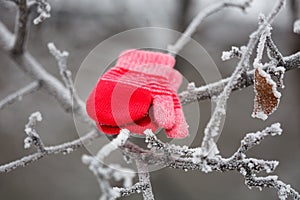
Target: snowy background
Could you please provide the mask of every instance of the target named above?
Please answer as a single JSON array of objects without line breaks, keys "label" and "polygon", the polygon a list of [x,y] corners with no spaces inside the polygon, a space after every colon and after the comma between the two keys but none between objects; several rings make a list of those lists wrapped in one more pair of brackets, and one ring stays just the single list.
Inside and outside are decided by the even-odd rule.
[{"label": "snowy background", "polygon": [[[141,27],[152,26],[167,28],[183,31],[187,24],[200,9],[214,1],[186,0],[173,1],[169,0],[128,0],[124,1],[116,0],[63,0],[52,0],[52,17],[38,26],[32,26],[29,42],[29,49],[32,53],[46,68],[51,73],[59,77],[55,61],[47,51],[47,43],[53,41],[61,49],[70,51],[69,66],[75,77],[76,72],[87,55],[98,43],[111,36],[125,30]],[[244,135],[248,132],[259,130],[275,122],[281,122],[284,132],[283,136],[265,139],[262,144],[249,152],[251,157],[279,160],[280,164],[275,172],[280,176],[282,180],[294,186],[296,190],[300,191],[300,132],[300,92],[299,88],[300,80],[300,71],[294,70],[286,74],[285,81],[286,88],[282,92],[283,96],[278,110],[265,122],[251,118],[254,94],[252,87],[233,93],[229,101],[228,112],[223,132],[218,143],[222,156],[229,156],[235,151]],[[25,199],[65,200],[98,199],[99,193],[97,182],[93,175],[81,162],[81,154],[88,153],[84,148],[67,156],[57,155],[48,157],[25,168],[19,169],[10,173],[0,175],[0,199],[6,200]],[[4,163],[27,154],[32,150],[23,150],[24,128],[29,114],[37,110],[41,111],[44,121],[37,126],[41,136],[46,144],[55,144],[78,137],[72,118],[59,107],[54,99],[50,97],[42,90],[10,106],[0,112],[0,163]],[[190,199],[229,199],[233,200],[244,199],[277,199],[276,191],[265,189],[261,193],[258,189],[249,190],[244,184],[242,177],[235,172],[205,174],[201,172],[183,171],[168,169],[164,169],[153,172],[151,177],[154,193],[157,199]],[[194,37],[207,51],[213,59],[224,77],[228,76],[234,69],[236,60],[222,62],[220,58],[223,50],[229,50],[232,45],[239,46],[243,45],[248,41],[248,36],[257,26],[257,17],[259,12],[265,13],[270,10],[274,1],[270,0],[266,1],[255,0],[247,16],[237,9],[228,9],[209,18],[202,24]],[[292,26],[295,17],[292,11],[296,9],[290,2],[276,20],[273,27],[273,38],[283,55],[288,55],[300,50],[300,37],[292,33]],[[13,64],[9,57],[0,52],[0,99],[31,81],[29,77]],[[210,101],[200,102],[201,118],[198,136],[191,146],[199,145],[204,127],[210,115]],[[0,17],[12,31],[15,9],[9,5],[0,1]],[[188,63],[179,59],[177,67],[190,81],[195,79],[189,69]],[[164,39],[157,35],[148,37],[150,41],[158,42]],[[126,199],[141,199],[141,196],[135,195]],[[202,80],[197,80],[197,85],[203,84]]]}]

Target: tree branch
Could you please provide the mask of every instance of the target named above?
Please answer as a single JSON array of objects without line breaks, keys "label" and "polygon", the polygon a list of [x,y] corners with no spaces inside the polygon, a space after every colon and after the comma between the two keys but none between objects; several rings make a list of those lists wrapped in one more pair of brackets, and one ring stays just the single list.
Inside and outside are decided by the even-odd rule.
[{"label": "tree branch", "polygon": [[15,92],[9,95],[0,101],[0,110],[1,110],[7,106],[14,103],[15,102],[21,99],[25,96],[30,94],[36,91],[40,88],[40,85],[38,81],[35,81],[31,83],[22,88]]},{"label": "tree branch", "polygon": [[[281,135],[282,131],[278,122],[273,125],[255,133],[250,133],[245,136],[236,152],[230,158],[224,158],[219,155],[212,157],[203,157],[201,147],[197,148],[185,148],[160,142],[156,137],[149,129],[145,133],[147,136],[145,141],[150,144],[151,152],[147,154],[143,153],[142,160],[149,163],[159,163],[167,167],[185,170],[200,170],[207,173],[208,172],[217,171],[221,172],[232,171],[237,171],[244,177],[248,186],[262,187],[271,187],[277,189],[279,196],[283,195],[290,196],[298,200],[300,199],[299,193],[288,185],[278,180],[273,180],[273,176],[261,177],[256,177],[257,173],[265,171],[266,173],[270,173],[275,170],[279,163],[278,161],[269,161],[252,158],[247,158],[246,153],[248,151],[255,146],[261,143],[266,136],[274,136]],[[156,158],[156,161],[151,160]]]},{"label": "tree branch", "polygon": [[81,109],[80,108],[81,101],[76,92],[72,78],[72,74],[70,70],[67,69],[67,59],[69,55],[70,54],[66,51],[61,51],[57,49],[53,43],[48,43],[48,47],[49,51],[55,58],[57,60],[60,73],[66,88],[69,90],[69,93],[73,101],[73,110]]},{"label": "tree branch", "polygon": [[16,3],[18,8],[17,16],[18,20],[17,21],[15,27],[16,36],[13,48],[11,50],[12,53],[18,55],[18,54],[22,54],[24,51],[25,46],[28,34],[28,14],[29,12],[27,4],[27,0],[20,0]]},{"label": "tree branch", "polygon": [[192,35],[196,32],[197,28],[202,22],[204,19],[213,14],[218,12],[225,8],[231,8],[229,7],[242,9],[244,12],[248,6],[249,7],[252,0],[248,0],[243,3],[235,3],[231,1],[226,1],[218,3],[212,4],[211,6],[207,7],[203,10],[201,10],[198,14],[192,21],[184,32],[181,36],[175,43],[174,45],[170,45],[168,48],[169,53],[173,55],[176,55],[190,40]]},{"label": "tree branch", "polygon": [[[189,90],[184,91],[179,94],[182,104],[187,104],[191,102],[205,100],[218,95],[222,92],[225,86],[228,82],[230,78],[225,78],[221,80],[210,84]],[[253,85],[254,75],[255,70],[250,70],[252,71],[247,72],[245,76],[240,77],[232,87],[232,91],[233,91],[245,88],[250,86]],[[289,56],[283,57],[283,59],[285,63],[283,67],[288,71],[293,69],[297,69],[300,68],[300,52],[295,53]],[[270,68],[274,65],[272,64],[267,64],[266,68],[264,69]]]},{"label": "tree branch", "polygon": [[31,154],[20,159],[0,166],[0,173],[6,173],[11,171],[17,168],[26,166],[46,156],[53,154],[60,154],[58,153],[68,154],[87,144],[95,139],[99,137],[99,135],[96,130],[92,130],[82,137],[70,142],[63,143],[59,145],[44,147],[44,151]]},{"label": "tree branch", "polygon": [[[69,113],[72,112],[72,99],[67,88],[65,88],[63,84],[53,76],[47,72],[41,64],[37,61],[35,59],[30,53],[26,52],[22,54],[17,56],[15,55],[11,55],[12,60],[17,64],[17,66],[34,79],[40,81],[41,87],[45,89],[48,93],[56,99],[64,110]],[[3,49],[9,51],[12,47],[12,41],[14,37],[0,21],[0,44]],[[85,111],[84,103],[80,100],[78,109],[73,110],[74,114],[81,120],[93,126],[94,126],[94,122],[89,118]]]},{"label": "tree branch", "polygon": [[132,179],[134,178],[135,174],[133,170],[125,168],[115,164],[111,164],[106,166],[104,164],[104,158],[108,156],[111,152],[124,145],[128,138],[131,133],[126,129],[122,129],[115,139],[114,139],[99,150],[98,153],[94,156],[82,155],[82,162],[89,166],[89,168],[93,173],[96,177],[102,194],[100,199],[107,200],[111,200],[121,196],[122,194],[117,190],[110,185],[110,179],[115,178],[113,179],[118,180],[124,179],[123,185],[127,188],[132,186]]},{"label": "tree branch", "polygon": [[154,200],[154,196],[152,190],[151,182],[150,179],[150,175],[148,169],[147,163],[145,163],[139,160],[136,160],[136,164],[138,171],[139,182],[147,185],[149,187],[147,187],[143,190],[142,191],[143,195],[143,199],[146,200]]},{"label": "tree branch", "polygon": [[148,184],[137,182],[139,183],[137,183],[132,186],[127,188],[122,188],[116,187],[112,188],[118,193],[119,193],[120,198],[121,197],[123,197],[131,195],[135,193],[140,193],[140,192],[145,190],[150,187],[149,186]]},{"label": "tree branch", "polygon": [[204,156],[213,156],[219,153],[215,140],[220,134],[220,128],[221,122],[224,116],[226,116],[226,109],[227,101],[230,95],[232,90],[239,79],[242,75],[246,73],[249,65],[250,58],[257,43],[260,37],[265,31],[283,7],[285,0],[279,0],[270,13],[265,21],[260,25],[256,31],[251,34],[247,45],[245,51],[242,56],[237,66],[232,74],[229,79],[223,90],[217,98],[216,101],[216,106],[210,119],[204,131],[204,137],[202,141],[201,148],[202,146],[202,152]]}]

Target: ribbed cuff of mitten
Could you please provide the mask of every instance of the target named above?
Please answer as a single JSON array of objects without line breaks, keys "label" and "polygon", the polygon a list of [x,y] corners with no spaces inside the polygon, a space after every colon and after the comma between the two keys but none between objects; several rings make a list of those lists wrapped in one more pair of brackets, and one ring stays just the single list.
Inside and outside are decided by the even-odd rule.
[{"label": "ribbed cuff of mitten", "polygon": [[133,67],[137,67],[145,65],[153,65],[151,64],[158,65],[167,66],[171,68],[173,68],[175,64],[175,58],[172,56],[164,53],[149,51],[132,49],[128,50],[121,53],[117,62],[116,65],[117,66],[128,69],[132,69]]}]

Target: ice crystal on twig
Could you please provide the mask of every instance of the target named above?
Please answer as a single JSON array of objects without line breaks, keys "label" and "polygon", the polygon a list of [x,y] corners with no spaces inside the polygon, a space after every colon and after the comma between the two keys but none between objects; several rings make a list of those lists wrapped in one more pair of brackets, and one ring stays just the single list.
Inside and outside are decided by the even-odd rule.
[{"label": "ice crystal on twig", "polygon": [[294,22],[294,26],[293,29],[294,33],[300,34],[300,19],[299,19]]},{"label": "ice crystal on twig", "polygon": [[70,94],[70,95],[73,99],[73,109],[81,108],[80,107],[81,101],[76,92],[76,91],[72,78],[72,74],[70,70],[68,70],[67,65],[67,59],[69,55],[70,54],[66,51],[62,51],[58,50],[54,44],[55,43],[48,43],[48,47],[49,51],[55,58],[57,60],[60,73],[60,74],[67,89],[69,90]]},{"label": "ice crystal on twig", "polygon": [[102,192],[100,199],[107,200],[112,200],[120,196],[122,194],[118,191],[113,189],[110,184],[110,180],[113,179],[117,181],[123,180],[123,184],[125,188],[132,187],[132,179],[136,176],[133,170],[126,168],[124,168],[117,164],[110,164],[106,166],[103,163],[104,158],[108,156],[111,152],[115,150],[119,147],[125,144],[130,134],[129,130],[122,129],[117,137],[103,147],[99,150],[96,156],[92,156],[84,155],[82,157],[82,162],[90,167],[89,168],[94,174],[97,178],[100,188]]},{"label": "ice crystal on twig", "polygon": [[25,130],[24,130],[27,135],[27,136],[24,140],[24,147],[25,149],[29,148],[33,145],[36,147],[39,152],[41,152],[45,151],[45,147],[40,137],[36,131],[36,123],[42,121],[42,117],[40,112],[35,112],[30,115],[29,120],[25,127]]},{"label": "ice crystal on twig", "polygon": [[33,21],[34,24],[36,25],[42,22],[47,18],[50,18],[51,14],[50,16],[51,7],[49,3],[45,0],[36,0],[37,7],[37,11],[38,15]]},{"label": "ice crystal on twig", "polygon": [[232,46],[231,50],[229,51],[223,51],[222,54],[221,58],[223,62],[224,61],[229,60],[233,58],[237,58],[239,59],[241,58],[243,54],[246,49],[245,49],[246,47],[244,46],[240,47],[240,50],[238,47]]}]

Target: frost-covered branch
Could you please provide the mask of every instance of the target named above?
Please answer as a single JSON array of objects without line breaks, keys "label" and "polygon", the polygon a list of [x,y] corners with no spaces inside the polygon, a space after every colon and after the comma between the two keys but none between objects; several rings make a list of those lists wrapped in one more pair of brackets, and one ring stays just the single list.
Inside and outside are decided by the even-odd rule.
[{"label": "frost-covered branch", "polygon": [[[44,67],[38,62],[35,59],[31,54],[26,51],[20,55],[11,54],[12,59],[22,70],[40,83],[40,86],[44,89],[60,103],[61,107],[65,109],[65,111],[71,113],[73,104],[71,96],[68,89],[58,80],[44,69]],[[27,166],[27,165],[36,161],[50,154],[63,153],[69,153],[78,148],[82,146],[86,142],[93,140],[99,137],[100,135],[94,128],[94,124],[87,115],[85,111],[84,103],[80,100],[78,104],[79,108],[72,110],[76,117],[82,121],[87,122],[93,129],[83,137],[70,142],[67,142],[63,144],[54,146],[46,147],[44,152],[39,152],[31,154],[22,158],[6,164],[0,166],[0,173],[9,172],[19,167]],[[14,40],[15,36],[10,32],[8,30],[2,22],[0,22],[0,44],[2,49],[9,53],[14,45]]]},{"label": "frost-covered branch", "polygon": [[[246,152],[254,146],[260,143],[265,136],[269,135],[273,136],[281,134],[281,130],[279,124],[274,124],[274,125],[256,133],[250,133],[242,140],[241,145],[237,151],[229,158],[223,158],[220,156],[208,157],[204,157],[201,152],[201,148],[190,148],[171,145],[166,143],[162,145],[162,142],[157,139],[154,134],[148,132],[147,135],[146,142],[151,144],[151,149],[152,155],[148,153],[148,157],[144,155],[144,159],[148,161],[153,157],[159,159],[165,165],[172,168],[187,170],[200,170],[205,172],[218,171],[223,171],[239,170],[239,167],[245,166],[253,171],[258,172],[265,171],[269,173],[273,171],[279,163],[276,161],[270,161],[260,160],[253,158],[246,158]],[[169,151],[169,146],[172,146],[172,152]],[[148,139],[150,135],[152,139]],[[161,151],[164,155],[162,157]],[[249,165],[247,164],[252,163]]]},{"label": "frost-covered branch", "polygon": [[36,91],[40,88],[40,85],[38,81],[35,81],[31,83],[22,88],[11,94],[6,97],[0,101],[0,110],[11,104],[19,100],[22,100],[23,97],[32,93]]},{"label": "frost-covered branch", "polygon": [[136,164],[138,171],[139,182],[143,184],[145,184],[149,186],[145,188],[142,192],[144,200],[154,200],[154,196],[152,190],[151,182],[150,179],[150,175],[148,170],[148,166],[147,163],[144,162],[139,160],[136,160]]},{"label": "frost-covered branch", "polygon": [[200,11],[196,17],[195,17],[181,36],[175,43],[174,45],[170,45],[168,48],[169,53],[173,54],[171,55],[176,55],[190,40],[192,36],[196,31],[198,27],[202,22],[204,19],[213,14],[218,12],[225,8],[238,8],[243,10],[244,11],[249,7],[252,0],[247,0],[242,3],[235,2],[231,1],[225,1],[216,3],[211,5],[212,6],[207,7]]},{"label": "frost-covered branch", "polygon": [[[272,136],[281,135],[282,131],[278,122],[259,132],[247,134],[241,142],[240,146],[232,156],[228,158],[224,158],[220,155],[212,157],[203,157],[203,154],[198,152],[202,148],[189,148],[172,145],[159,141],[151,131],[147,130],[147,136],[145,141],[149,144],[152,144],[148,147],[151,148],[151,154],[144,154],[143,158],[146,162],[154,158],[153,157],[157,159],[157,163],[161,163],[166,166],[172,168],[186,170],[200,170],[207,173],[208,172],[217,171],[221,172],[232,171],[237,171],[245,178],[245,182],[248,186],[261,188],[270,187],[274,188],[278,190],[278,196],[282,198],[282,194],[293,197],[296,199],[300,199],[300,197],[298,193],[288,185],[276,179],[276,181],[272,180],[273,176],[261,177],[257,177],[256,174],[260,172],[272,173],[275,170],[279,163],[278,161],[270,161],[252,158],[247,158],[246,153],[248,151],[255,146],[261,143],[266,136]],[[172,151],[170,151],[170,147],[172,147]]]},{"label": "frost-covered branch", "polygon": [[107,144],[103,147],[99,151],[95,157],[97,161],[103,161],[105,157],[106,157],[112,152],[118,148],[124,145],[128,138],[129,138],[130,134],[130,132],[126,129],[122,129],[116,138],[111,141],[111,142]]},{"label": "frost-covered branch", "polygon": [[261,143],[263,139],[267,136],[275,136],[280,135],[282,134],[282,130],[279,123],[276,123],[264,129],[264,130],[256,132],[257,133],[251,133],[247,134],[241,142],[241,144],[237,152],[234,156],[234,157],[239,158],[243,158],[246,152],[255,146]]},{"label": "frost-covered branch", "polygon": [[[52,75],[46,71],[42,65],[27,51],[22,54],[18,56],[11,55],[12,60],[16,63],[16,65],[35,80],[40,81],[41,87],[47,91],[51,96],[55,98],[64,110],[69,113],[72,111],[73,105],[72,97],[70,96],[69,91],[61,82]],[[1,48],[2,48],[8,52],[12,49],[14,39],[14,35],[0,22],[0,44]],[[79,104],[78,108],[73,110],[73,112],[77,118],[93,126],[95,125],[86,113],[84,104],[81,100],[77,103]]]},{"label": "frost-covered branch", "polygon": [[260,37],[266,30],[283,7],[285,3],[285,0],[278,0],[277,3],[272,10],[265,21],[260,25],[256,31],[251,34],[246,49],[241,58],[237,66],[232,74],[223,90],[217,98],[216,101],[216,106],[210,119],[204,131],[204,137],[201,145],[203,153],[203,155],[208,156],[213,156],[219,153],[215,140],[220,134],[220,126],[223,118],[226,114],[226,109],[227,101],[235,84],[236,84],[243,73],[246,73],[249,63],[250,57]]},{"label": "frost-covered branch", "polygon": [[140,193],[150,187],[149,186],[148,184],[137,182],[139,183],[137,183],[132,186],[127,188],[122,188],[116,187],[112,188],[120,195],[117,196],[121,197],[128,196],[132,194],[139,193]]},{"label": "frost-covered branch", "polygon": [[11,50],[12,53],[15,54],[22,54],[24,51],[25,46],[28,35],[28,17],[29,11],[27,3],[27,0],[20,0],[16,2],[17,8],[18,6],[17,18],[15,26],[15,35],[16,35],[13,48]]},{"label": "frost-covered branch", "polygon": [[260,189],[268,187],[269,188],[275,188],[277,191],[278,196],[280,200],[285,200],[289,197],[294,198],[292,199],[299,200],[300,198],[300,194],[288,184],[285,183],[280,180],[278,180],[278,176],[277,176],[257,177],[253,175],[248,175],[250,176],[245,177],[245,184],[249,186],[249,188],[256,187]]},{"label": "frost-covered branch", "polygon": [[83,163],[89,166],[89,168],[93,173],[96,177],[102,193],[100,199],[103,200],[111,200],[116,198],[122,196],[121,189],[117,190],[110,185],[110,181],[112,178],[118,181],[120,180],[124,180],[123,184],[126,189],[132,186],[132,180],[135,175],[134,171],[130,169],[124,168],[116,164],[110,164],[106,166],[104,164],[104,158],[108,156],[111,152],[124,145],[128,138],[130,133],[127,129],[122,129],[117,137],[103,147],[98,151],[97,155],[93,156],[83,155],[82,160]]},{"label": "frost-covered branch", "polygon": [[268,48],[268,52],[271,58],[275,59],[278,63],[278,65],[283,66],[285,65],[283,56],[282,55],[275,44],[271,37],[272,36],[267,36],[266,39],[266,45]]},{"label": "frost-covered branch", "polygon": [[[29,155],[22,158],[3,165],[0,165],[0,173],[6,173],[16,169],[20,167],[23,167],[28,165],[46,156],[53,154],[60,154],[58,153],[68,154],[83,146],[84,145],[89,143],[100,136],[97,132],[96,130],[92,130],[84,135],[83,137],[77,139],[70,142],[66,142],[58,145],[52,146],[45,146],[40,144],[44,144],[41,141],[40,136],[36,136],[38,137],[40,142],[38,146],[43,150]],[[29,122],[29,127],[35,123],[34,121],[35,119],[39,119],[38,114],[33,116]],[[28,146],[31,142],[25,139],[25,143],[24,147],[28,147]],[[26,128],[25,131],[27,133]]]},{"label": "frost-covered branch", "polygon": [[61,76],[66,88],[69,90],[70,95],[73,99],[73,109],[77,109],[79,107],[80,101],[80,100],[76,92],[72,78],[72,74],[70,70],[67,69],[67,59],[69,55],[70,54],[66,51],[59,51],[53,43],[48,43],[48,47],[49,51],[55,58],[57,60],[60,73]]},{"label": "frost-covered branch", "polygon": [[240,59],[242,57],[243,51],[244,51],[246,47],[244,46],[240,47],[240,50],[238,47],[232,46],[231,50],[229,51],[223,51],[222,54],[221,59],[224,61],[234,58],[236,58]]},{"label": "frost-covered branch", "polygon": [[159,140],[154,133],[150,130],[147,130],[144,132],[146,136],[145,141],[148,145],[147,146],[149,149],[153,148],[157,150],[161,150],[165,153],[169,155],[189,156],[193,155],[195,153],[196,149],[189,148],[188,146],[180,146],[172,144],[165,143]]},{"label": "frost-covered branch", "polygon": [[[245,184],[250,187],[256,187],[260,189],[268,187],[270,188],[274,188],[278,190],[278,195],[280,199],[285,199],[289,196],[295,199],[300,199],[300,194],[289,185],[279,180],[277,176],[257,177],[254,172],[243,168],[241,168],[240,173],[244,176],[245,180]],[[281,135],[282,131],[278,122],[270,127],[268,127],[262,131],[247,134],[245,138],[241,141],[241,145],[238,150],[233,156],[234,159],[242,159],[245,157],[245,153],[250,149],[255,146],[261,143],[262,140],[267,136],[272,136]],[[278,164],[278,161],[273,161],[274,163],[273,167],[267,167],[265,172],[269,173],[273,171]]]},{"label": "frost-covered branch", "polygon": [[[261,46],[258,46],[258,48],[259,52],[257,56],[261,58],[263,53],[264,47],[265,46],[267,47],[268,55],[272,62],[273,61],[275,60],[276,64],[280,66],[283,66],[284,64],[283,56],[282,55],[273,41],[271,37],[271,32],[272,28],[271,28],[270,24],[268,24],[268,28],[264,34],[263,35],[263,42],[259,42],[261,43]],[[266,19],[264,15],[260,13],[259,22],[262,23],[266,22]],[[261,38],[262,40],[262,35]]]},{"label": "frost-covered branch", "polygon": [[[205,100],[218,95],[222,92],[225,86],[228,82],[230,78],[228,77],[216,82],[208,84],[204,86],[196,87],[193,89],[188,90],[184,91],[179,94],[182,104],[187,104],[191,102]],[[250,86],[253,85],[254,75],[254,71],[256,70],[251,70],[244,75],[246,76],[241,76],[233,86],[232,89],[233,91],[245,88]],[[300,68],[300,52],[295,53],[289,56],[283,57],[285,63],[284,67],[286,71],[287,71]],[[273,64],[266,64],[265,69],[270,68],[275,65]]]}]

